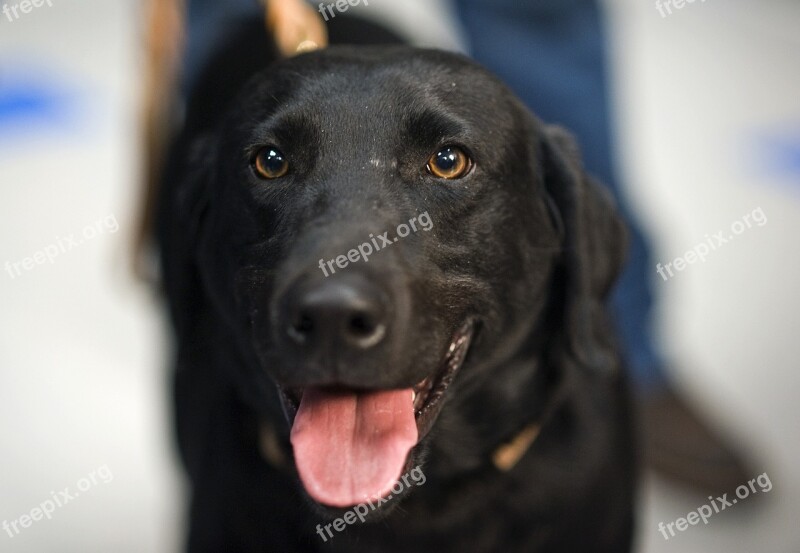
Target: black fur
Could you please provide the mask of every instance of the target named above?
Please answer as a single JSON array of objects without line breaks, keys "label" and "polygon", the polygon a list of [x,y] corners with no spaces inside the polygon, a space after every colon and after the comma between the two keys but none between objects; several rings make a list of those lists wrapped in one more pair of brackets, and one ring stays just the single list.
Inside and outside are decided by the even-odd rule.
[{"label": "black fur", "polygon": [[[606,193],[583,173],[573,141],[566,132],[541,124],[495,77],[462,56],[401,46],[337,47],[273,63],[274,49],[257,24],[249,22],[219,52],[190,98],[185,125],[173,144],[161,189],[158,232],[165,288],[176,333],[175,395],[178,443],[192,486],[189,549],[192,553],[281,552],[626,552],[631,548],[634,467],[628,405],[620,363],[604,302],[624,259],[624,229]],[[386,507],[380,522],[351,525],[324,544],[314,527],[331,514],[308,500],[293,468],[287,425],[274,382],[298,385],[336,382],[366,388],[407,388],[434,370],[457,327],[471,315],[480,321],[476,338],[431,433],[412,451],[428,481]],[[295,278],[323,279],[317,260],[333,258],[427,210],[435,227],[429,232],[418,232],[346,271],[379,281],[409,317],[387,347],[362,363],[329,363],[302,370],[302,358],[281,343],[271,307]],[[476,160],[473,172],[461,180],[439,181],[424,171],[428,157],[446,144],[460,144]],[[503,474],[490,463],[491,453],[532,421],[543,423],[540,436],[514,470]],[[291,173],[278,181],[264,182],[254,177],[249,156],[255,146],[277,144],[292,163]],[[274,467],[260,454],[258,434],[264,421],[276,431],[288,464]],[[333,31],[335,41],[358,41],[352,31]]]}]

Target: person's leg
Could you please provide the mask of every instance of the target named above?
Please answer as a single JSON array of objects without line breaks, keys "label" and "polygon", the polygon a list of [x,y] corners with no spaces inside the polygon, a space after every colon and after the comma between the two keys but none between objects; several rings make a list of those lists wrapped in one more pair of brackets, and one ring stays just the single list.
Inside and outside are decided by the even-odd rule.
[{"label": "person's leg", "polygon": [[603,181],[614,193],[631,230],[629,262],[618,283],[611,300],[625,359],[634,382],[642,430],[642,448],[647,465],[663,474],[706,493],[724,493],[744,481],[750,472],[735,450],[715,433],[676,392],[664,375],[664,364],[652,333],[652,302],[651,285],[654,271],[646,242],[620,191],[613,164],[606,53],[601,13],[595,0],[456,0],[475,58],[504,79],[544,122],[563,125],[576,135],[588,170]]},{"label": "person's leg", "polygon": [[225,38],[225,33],[231,23],[247,15],[262,14],[264,9],[256,0],[187,0],[186,15],[186,45],[183,68],[182,88],[184,92],[190,90],[204,64],[218,43]]},{"label": "person's leg", "polygon": [[613,164],[611,126],[610,122],[605,43],[598,6],[591,0],[543,0],[528,2],[458,0],[458,6],[470,40],[473,56],[500,76],[545,122],[559,124],[570,130],[579,142],[587,169],[613,191],[630,231],[629,260],[612,297],[612,307],[618,326],[624,354],[636,387],[641,393],[663,386],[662,360],[652,335],[652,295],[651,290],[652,266],[646,242],[620,191]]}]

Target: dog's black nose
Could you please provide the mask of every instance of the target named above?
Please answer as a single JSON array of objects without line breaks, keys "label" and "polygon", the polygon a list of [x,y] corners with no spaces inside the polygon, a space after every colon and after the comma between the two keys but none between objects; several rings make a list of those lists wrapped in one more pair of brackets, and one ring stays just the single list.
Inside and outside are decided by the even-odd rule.
[{"label": "dog's black nose", "polygon": [[301,283],[291,287],[284,299],[283,326],[291,341],[304,347],[309,352],[332,353],[342,349],[353,351],[367,350],[376,346],[383,340],[387,332],[387,318],[388,312],[385,299],[380,289],[364,277],[355,273],[325,279],[311,283]]}]

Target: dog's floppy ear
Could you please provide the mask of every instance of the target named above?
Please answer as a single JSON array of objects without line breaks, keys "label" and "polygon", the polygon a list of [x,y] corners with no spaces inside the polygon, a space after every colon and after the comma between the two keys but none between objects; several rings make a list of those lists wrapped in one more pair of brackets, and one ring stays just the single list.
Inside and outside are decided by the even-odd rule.
[{"label": "dog's floppy ear", "polygon": [[208,133],[193,140],[187,150],[184,160],[184,166],[176,194],[176,212],[180,220],[180,224],[185,225],[184,232],[192,242],[196,240],[210,200],[210,187],[215,177],[215,163],[217,147],[215,139]]},{"label": "dog's floppy ear", "polygon": [[561,127],[543,126],[539,157],[543,168],[544,182],[554,216],[563,231],[562,271],[564,298],[563,322],[566,335],[567,347],[582,365],[601,371],[612,371],[618,364],[613,345],[613,335],[610,331],[605,301],[624,263],[626,248],[626,231],[610,193],[585,173],[581,162],[579,150],[573,137]]},{"label": "dog's floppy ear", "polygon": [[201,304],[201,287],[196,265],[196,248],[209,203],[210,183],[213,176],[216,146],[212,137],[203,137],[191,140],[181,136],[173,149],[174,154],[167,163],[161,185],[161,197],[158,211],[157,228],[161,262],[162,282],[169,298],[173,319],[179,338],[195,321],[195,311]]}]

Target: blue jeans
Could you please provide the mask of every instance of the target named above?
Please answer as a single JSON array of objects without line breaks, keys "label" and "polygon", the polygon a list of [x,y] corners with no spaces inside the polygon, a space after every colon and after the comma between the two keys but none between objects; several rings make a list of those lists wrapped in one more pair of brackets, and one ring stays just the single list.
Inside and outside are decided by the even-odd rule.
[{"label": "blue jeans", "polygon": [[613,162],[606,49],[602,15],[595,0],[456,0],[456,5],[470,43],[472,56],[502,78],[540,118],[547,122],[562,125],[572,132],[580,144],[587,169],[611,189],[630,228],[630,247],[628,263],[611,298],[611,305],[618,328],[624,356],[637,389],[644,392],[655,390],[664,384],[663,363],[653,336],[651,309],[653,302],[651,286],[652,266],[647,243],[619,188]]},{"label": "blue jeans", "polygon": [[187,37],[186,50],[183,68],[182,86],[184,93],[189,91],[197,78],[202,67],[220,41],[224,40],[226,32],[229,28],[229,23],[247,15],[256,15],[263,14],[263,9],[256,0],[188,0],[187,5]]}]

